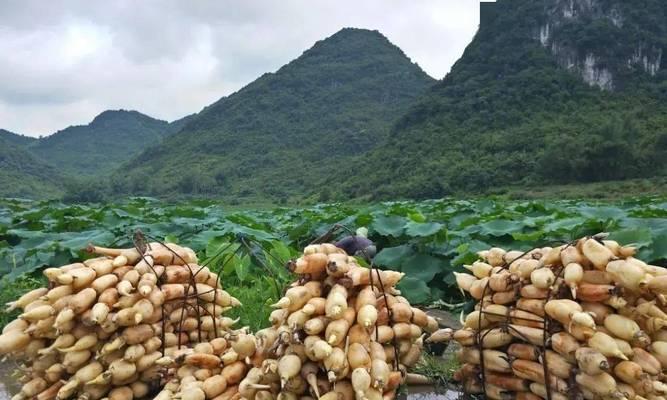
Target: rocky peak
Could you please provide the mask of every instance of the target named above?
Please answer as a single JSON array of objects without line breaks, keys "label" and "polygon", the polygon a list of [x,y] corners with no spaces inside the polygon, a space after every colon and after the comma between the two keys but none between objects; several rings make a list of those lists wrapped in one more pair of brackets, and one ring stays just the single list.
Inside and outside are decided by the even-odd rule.
[{"label": "rocky peak", "polygon": [[[661,27],[646,22],[652,19],[646,14],[656,10],[636,10],[641,4],[632,4],[614,0],[545,0],[543,14],[538,18],[542,22],[535,28],[533,37],[552,53],[561,67],[579,74],[585,82],[592,86],[596,86],[604,90],[615,90],[619,84],[619,77],[635,72],[642,72],[654,77],[662,67],[662,57],[665,40]],[[658,15],[666,13],[665,6],[657,2],[653,7],[658,9]]]}]

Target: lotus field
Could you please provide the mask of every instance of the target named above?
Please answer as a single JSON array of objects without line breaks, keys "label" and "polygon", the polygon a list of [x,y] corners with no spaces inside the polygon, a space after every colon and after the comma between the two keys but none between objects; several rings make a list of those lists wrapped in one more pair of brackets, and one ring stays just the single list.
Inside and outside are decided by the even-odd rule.
[{"label": "lotus field", "polygon": [[[413,304],[460,303],[462,296],[456,287],[453,272],[464,272],[463,266],[477,259],[476,252],[494,246],[520,250],[563,243],[576,238],[608,231],[611,239],[638,246],[640,259],[658,265],[667,265],[667,198],[647,198],[615,202],[589,201],[513,201],[500,199],[411,201],[385,203],[363,206],[331,204],[300,208],[283,208],[248,210],[231,209],[211,201],[194,201],[169,204],[146,198],[134,198],[125,202],[99,205],[69,205],[56,202],[38,202],[15,200],[0,200],[0,252],[1,300],[9,301],[22,292],[44,283],[39,271],[48,266],[57,266],[92,256],[85,250],[88,244],[113,247],[132,247],[135,230],[140,230],[148,239],[181,243],[196,250],[201,263],[221,272],[226,289],[243,302],[242,322],[256,329],[267,324],[269,305],[279,299],[286,283],[293,278],[284,266],[286,261],[297,256],[303,247],[338,225],[331,241],[351,234],[359,227],[368,228],[368,237],[378,246],[374,264],[407,273],[397,286]],[[3,325],[9,316],[1,315]]]}]

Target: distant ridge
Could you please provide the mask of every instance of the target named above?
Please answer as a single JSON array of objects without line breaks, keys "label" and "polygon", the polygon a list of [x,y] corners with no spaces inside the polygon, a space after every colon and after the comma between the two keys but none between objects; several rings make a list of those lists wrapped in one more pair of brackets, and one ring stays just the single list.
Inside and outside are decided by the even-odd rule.
[{"label": "distant ridge", "polygon": [[125,181],[125,188],[142,188],[142,193],[157,195],[182,194],[190,195],[203,194],[240,198],[269,198],[275,201],[285,201],[292,197],[319,196],[322,189],[341,166],[352,161],[355,156],[364,154],[385,140],[392,122],[408,109],[410,104],[435,81],[409,60],[403,52],[379,32],[362,29],[346,28],[317,43],[299,57],[273,73],[267,73],[237,92],[207,107],[184,125],[183,129],[160,144],[147,150],[122,168],[115,178]]},{"label": "distant ridge", "polygon": [[15,145],[21,146],[25,146],[37,140],[37,139],[32,137],[18,134],[2,129],[0,129],[0,139],[3,139],[7,143],[11,143]]},{"label": "distant ridge", "polygon": [[174,132],[167,121],[158,120],[136,111],[120,110],[108,110],[99,114],[88,125],[71,126],[34,142],[28,147],[31,152],[64,173],[76,176],[91,176],[108,174],[120,165],[142,151],[148,146],[158,143],[166,136]]},{"label": "distant ridge", "polygon": [[47,198],[57,198],[63,194],[62,183],[62,176],[51,166],[44,163],[24,149],[22,145],[18,144],[3,133],[0,137],[0,197]]}]

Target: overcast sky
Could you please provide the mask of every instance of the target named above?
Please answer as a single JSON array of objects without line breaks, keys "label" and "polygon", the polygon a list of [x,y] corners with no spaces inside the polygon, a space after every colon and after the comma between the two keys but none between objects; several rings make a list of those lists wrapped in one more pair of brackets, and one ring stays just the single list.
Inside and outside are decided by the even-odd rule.
[{"label": "overcast sky", "polygon": [[479,0],[199,0],[195,1],[163,0],[58,1],[0,0],[0,128],[33,136],[49,134],[71,125],[86,124],[105,109],[134,109],[154,117],[170,121],[200,110],[205,106],[239,89],[265,72],[272,72],[297,57],[317,41],[331,35],[343,27],[378,29],[434,78],[442,78],[461,54],[476,32],[479,21]]}]

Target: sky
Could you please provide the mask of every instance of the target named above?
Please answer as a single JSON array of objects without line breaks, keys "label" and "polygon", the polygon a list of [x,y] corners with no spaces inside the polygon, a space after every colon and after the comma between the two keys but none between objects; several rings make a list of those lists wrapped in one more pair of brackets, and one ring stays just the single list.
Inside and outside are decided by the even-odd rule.
[{"label": "sky", "polygon": [[377,29],[430,75],[438,79],[443,78],[471,40],[479,25],[479,0],[202,0],[192,1],[170,0],[48,1],[34,0],[2,0],[0,4],[0,128],[32,136],[47,135],[69,126],[86,124],[105,109],[133,109],[157,118],[171,121],[198,111],[222,97],[231,94],[266,72],[272,72],[300,55],[317,41],[325,38],[345,27]]}]

